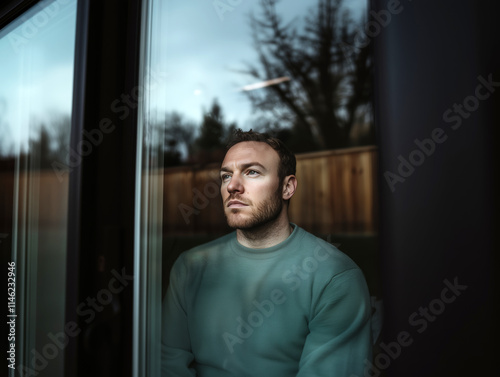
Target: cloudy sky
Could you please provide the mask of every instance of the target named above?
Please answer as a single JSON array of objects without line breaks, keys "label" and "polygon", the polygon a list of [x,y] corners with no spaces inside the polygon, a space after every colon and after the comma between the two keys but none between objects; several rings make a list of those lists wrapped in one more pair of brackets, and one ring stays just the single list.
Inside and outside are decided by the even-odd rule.
[{"label": "cloudy sky", "polygon": [[[244,68],[246,62],[254,62],[256,57],[252,44],[248,19],[251,12],[259,12],[258,0],[188,0],[155,0],[155,8],[150,69],[158,84],[152,94],[150,107],[155,107],[159,113],[177,111],[187,119],[199,123],[204,109],[208,110],[214,99],[218,99],[228,122],[236,121],[239,127],[251,126],[252,111],[249,102],[240,90],[243,86],[255,83],[252,79],[236,71]],[[43,1],[9,27],[0,31],[0,130],[1,134],[0,147],[15,140],[19,141],[28,138],[30,126],[63,114],[70,114],[73,75],[76,8],[74,0],[58,0],[54,1]],[[310,7],[316,4],[316,0],[281,0],[278,10],[285,20],[302,19]],[[353,17],[361,17],[366,8],[366,0],[346,0],[345,4],[353,10]],[[225,11],[221,4],[226,4]]]},{"label": "cloudy sky", "polygon": [[35,6],[8,27],[0,31],[0,150],[10,149],[13,144],[25,143],[28,137],[36,135],[38,125],[42,122],[46,123],[55,117],[71,113],[76,13],[76,1],[68,0],[43,1]]},{"label": "cloudy sky", "polygon": [[[243,127],[251,120],[251,109],[248,99],[239,89],[245,85],[254,84],[254,80],[236,71],[245,67],[245,62],[256,62],[256,55],[253,49],[248,19],[251,12],[259,14],[258,1],[245,0],[233,1],[236,5],[224,13],[216,11],[213,0],[174,0],[165,2],[163,12],[167,21],[162,36],[157,43],[161,43],[168,55],[164,56],[167,77],[165,85],[166,96],[165,111],[177,111],[198,122],[202,119],[202,109],[208,109],[214,98],[217,98],[228,121],[237,121],[238,125]],[[279,4],[279,12],[286,21],[293,20],[300,21],[317,2],[313,0],[282,0]],[[353,16],[360,17],[366,8],[366,0],[346,0],[346,5],[353,10]]]}]

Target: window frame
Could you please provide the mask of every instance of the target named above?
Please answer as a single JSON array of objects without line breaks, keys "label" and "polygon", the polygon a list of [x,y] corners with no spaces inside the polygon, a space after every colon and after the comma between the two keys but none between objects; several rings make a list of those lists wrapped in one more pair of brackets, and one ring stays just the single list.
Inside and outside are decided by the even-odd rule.
[{"label": "window frame", "polygon": [[[76,307],[108,286],[113,271],[135,276],[134,251],[135,200],[137,120],[137,108],[130,108],[128,117],[122,120],[110,110],[110,104],[124,93],[129,93],[138,83],[140,53],[142,0],[109,0],[105,2],[95,2],[77,0],[77,17],[70,149],[77,150],[78,144],[84,139],[84,132],[95,130],[101,119],[110,118],[116,128],[93,151],[90,155],[82,157],[82,162],[70,172],[68,204],[65,323],[75,322],[81,330],[77,337],[70,339],[64,350],[64,376],[83,376],[91,373],[95,376],[132,376],[133,312],[134,293],[132,284],[113,296],[112,311],[95,312],[95,320],[88,324],[77,314]],[[14,0],[0,6],[0,29],[7,27],[41,0]],[[92,348],[92,339],[97,339],[110,349],[110,354],[98,355]]]}]

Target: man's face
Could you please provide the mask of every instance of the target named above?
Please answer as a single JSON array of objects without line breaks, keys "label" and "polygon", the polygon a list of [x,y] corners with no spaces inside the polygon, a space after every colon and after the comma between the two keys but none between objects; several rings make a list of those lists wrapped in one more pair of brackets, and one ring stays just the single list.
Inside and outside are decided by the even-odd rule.
[{"label": "man's face", "polygon": [[278,176],[279,156],[277,152],[264,142],[241,142],[229,149],[222,164],[220,174],[222,182],[221,192],[225,214],[229,227],[239,229],[252,229],[266,224],[274,220],[279,216],[283,209],[282,188]]}]

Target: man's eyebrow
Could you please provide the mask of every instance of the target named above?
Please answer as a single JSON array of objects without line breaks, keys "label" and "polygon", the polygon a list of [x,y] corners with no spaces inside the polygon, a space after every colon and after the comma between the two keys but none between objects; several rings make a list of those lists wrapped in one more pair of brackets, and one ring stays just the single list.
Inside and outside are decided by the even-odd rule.
[{"label": "man's eyebrow", "polygon": [[[246,163],[239,165],[240,169],[240,170],[244,170],[248,168],[253,166],[257,166],[266,171],[268,170],[265,167],[265,166],[258,162],[248,162],[250,163]],[[221,167],[220,170],[220,172],[232,172],[232,169],[228,167]]]}]

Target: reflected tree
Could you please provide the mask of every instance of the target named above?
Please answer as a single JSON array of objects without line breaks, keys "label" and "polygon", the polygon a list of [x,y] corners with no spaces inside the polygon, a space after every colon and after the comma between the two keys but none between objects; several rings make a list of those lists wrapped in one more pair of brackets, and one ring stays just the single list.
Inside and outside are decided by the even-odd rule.
[{"label": "reflected tree", "polygon": [[171,166],[178,165],[187,159],[187,156],[191,155],[193,151],[193,145],[195,137],[195,131],[196,127],[193,122],[185,120],[183,116],[176,111],[165,114],[164,154],[164,166]]},{"label": "reflected tree", "polygon": [[203,113],[203,119],[200,128],[199,136],[196,140],[194,145],[195,149],[192,162],[202,163],[213,162],[221,162],[225,152],[225,147],[231,134],[237,128],[235,123],[228,124],[224,119],[222,108],[216,99],[214,99],[211,108]]},{"label": "reflected tree", "polygon": [[46,123],[42,123],[34,129],[35,131],[32,135],[29,141],[29,152],[30,158],[33,164],[41,169],[53,169],[52,163],[56,162],[64,165],[68,164],[71,125],[71,120],[69,115],[54,116],[50,122]]},{"label": "reflected tree", "polygon": [[1,137],[0,142],[0,157],[12,156],[14,152],[13,149],[12,140],[8,140],[12,138],[11,131],[7,123],[3,117],[7,110],[7,102],[4,98],[0,98],[0,133]]},{"label": "reflected tree", "polygon": [[225,122],[222,107],[215,98],[211,106],[208,110],[203,110],[203,116],[201,124],[198,124],[185,118],[184,115],[175,111],[165,113],[164,119],[150,125],[148,133],[144,140],[144,146],[154,151],[159,156],[163,156],[165,167],[187,164],[203,164],[217,161],[220,162],[224,152],[229,136],[236,128],[235,124],[229,124]]},{"label": "reflected tree", "polygon": [[281,129],[286,124],[297,141],[305,140],[311,149],[314,145],[320,149],[327,149],[345,147],[352,144],[351,133],[355,122],[365,122],[371,113],[371,60],[369,46],[353,50],[350,57],[345,56],[342,46],[353,45],[357,30],[348,10],[342,6],[342,0],[318,0],[317,5],[311,8],[307,16],[300,22],[296,20],[286,24],[276,9],[279,0],[261,0],[261,14],[250,16],[253,39],[258,58],[258,63],[248,63],[244,72],[259,81],[285,77],[290,80],[261,89],[245,92],[256,110],[260,111],[264,117],[278,123]]},{"label": "reflected tree", "polygon": [[53,160],[53,154],[54,150],[51,146],[51,138],[46,125],[42,124],[39,128],[39,132],[37,132],[37,138],[31,138],[29,144],[29,154],[31,158],[32,163],[32,167],[38,166],[39,168],[44,169],[50,168],[51,164]]},{"label": "reflected tree", "polygon": [[50,125],[52,142],[51,144],[53,149],[53,158],[58,161],[67,165],[68,163],[69,149],[71,134],[71,117],[67,114],[54,117]]}]

